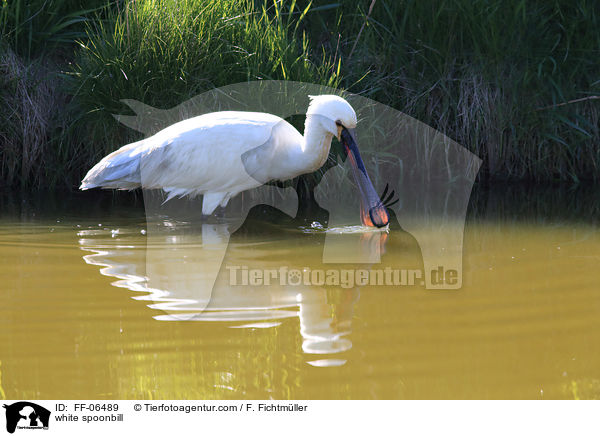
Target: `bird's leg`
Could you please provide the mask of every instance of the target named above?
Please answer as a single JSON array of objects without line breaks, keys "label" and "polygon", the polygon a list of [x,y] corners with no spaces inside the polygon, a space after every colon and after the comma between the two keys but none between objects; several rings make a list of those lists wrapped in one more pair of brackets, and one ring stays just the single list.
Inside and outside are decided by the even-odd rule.
[{"label": "bird's leg", "polygon": [[225,208],[221,206],[218,206],[214,213],[214,216],[218,218],[224,218],[225,214]]}]

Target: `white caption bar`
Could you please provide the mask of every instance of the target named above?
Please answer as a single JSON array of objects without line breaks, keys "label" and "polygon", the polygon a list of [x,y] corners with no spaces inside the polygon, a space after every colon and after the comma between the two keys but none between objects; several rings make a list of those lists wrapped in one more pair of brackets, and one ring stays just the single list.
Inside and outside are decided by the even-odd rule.
[{"label": "white caption bar", "polygon": [[[1,435],[5,430],[18,436],[36,435],[99,435],[141,432],[145,435],[174,434],[226,434],[295,435],[338,434],[345,432],[368,434],[374,433],[420,435],[485,435],[579,434],[598,434],[597,418],[600,407],[599,402],[549,401],[144,401],[85,401],[5,400],[0,402],[5,407],[0,415]],[[46,428],[42,433],[34,432]]]}]

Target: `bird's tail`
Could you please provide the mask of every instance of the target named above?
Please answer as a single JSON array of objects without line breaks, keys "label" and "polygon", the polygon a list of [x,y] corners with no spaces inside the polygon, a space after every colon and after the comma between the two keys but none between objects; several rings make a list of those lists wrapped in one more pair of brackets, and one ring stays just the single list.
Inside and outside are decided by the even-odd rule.
[{"label": "bird's tail", "polygon": [[84,190],[99,187],[107,189],[126,189],[131,190],[141,186],[140,162],[145,146],[145,139],[122,147],[114,152],[106,156],[91,169],[89,171],[81,182],[79,189]]}]

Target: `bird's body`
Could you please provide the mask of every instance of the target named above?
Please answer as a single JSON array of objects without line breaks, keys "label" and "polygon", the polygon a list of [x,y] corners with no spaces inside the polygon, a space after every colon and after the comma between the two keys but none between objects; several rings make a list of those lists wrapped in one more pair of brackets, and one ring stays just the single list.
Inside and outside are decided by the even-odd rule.
[{"label": "bird's body", "polygon": [[291,124],[277,116],[265,113],[227,111],[210,113],[175,123],[149,138],[125,146],[105,157],[89,171],[83,180],[80,189],[99,187],[117,189],[162,189],[167,192],[169,197],[203,195],[202,213],[209,215],[219,206],[226,206],[230,198],[243,191],[257,187],[271,180],[287,180],[319,169],[326,161],[333,136],[340,138],[342,128],[353,128],[356,124],[356,114],[346,101],[336,96],[314,96],[307,112],[304,135],[300,134]]}]

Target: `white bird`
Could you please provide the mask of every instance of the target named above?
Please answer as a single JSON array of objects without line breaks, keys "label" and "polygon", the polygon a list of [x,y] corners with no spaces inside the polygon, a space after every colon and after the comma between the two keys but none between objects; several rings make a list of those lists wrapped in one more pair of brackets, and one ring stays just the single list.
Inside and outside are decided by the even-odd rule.
[{"label": "white bird", "polygon": [[83,180],[80,189],[84,190],[96,187],[131,190],[140,187],[147,189],[162,189],[168,193],[168,198],[203,195],[202,213],[210,216],[219,205],[225,207],[230,199],[243,191],[257,187],[271,180],[288,180],[300,175],[316,171],[326,162],[333,136],[342,142],[353,167],[354,178],[361,196],[361,219],[365,225],[382,227],[388,224],[389,217],[367,174],[356,143],[354,132],[357,122],[356,113],[347,101],[335,95],[311,96],[303,135],[284,119],[268,113],[226,111],[210,113],[176,123],[148,138],[125,146],[105,157],[89,171]]}]

